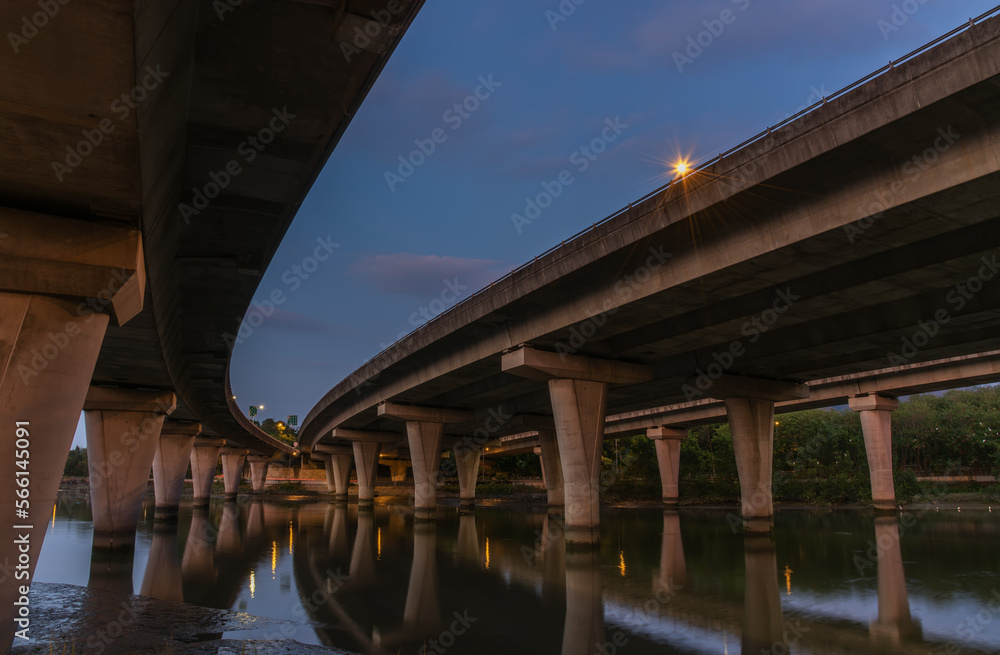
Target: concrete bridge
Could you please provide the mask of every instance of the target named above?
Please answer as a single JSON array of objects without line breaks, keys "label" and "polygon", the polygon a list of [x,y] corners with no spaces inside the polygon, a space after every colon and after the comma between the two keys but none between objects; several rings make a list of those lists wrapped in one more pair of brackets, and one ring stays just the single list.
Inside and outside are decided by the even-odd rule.
[{"label": "concrete bridge", "polygon": [[[43,515],[51,508],[81,410],[86,416],[95,529],[109,546],[130,546],[150,470],[154,470],[158,506],[164,514],[175,512],[181,479],[190,460],[200,501],[205,499],[223,445],[228,492],[235,493],[235,477],[247,455],[256,454],[254,480],[262,481],[268,454],[291,448],[258,430],[237,408],[228,383],[228,363],[245,313],[267,265],[310,186],[422,2],[415,0],[282,1],[252,3],[172,0],[156,3],[115,0],[83,3],[16,1],[0,7],[0,23],[11,30],[0,63],[0,162],[0,426],[0,460],[22,462],[31,495],[15,530],[31,544],[24,554],[6,538],[0,552],[7,578],[19,560],[32,572],[44,537]],[[8,578],[0,594],[3,647],[10,643],[15,584]],[[12,500],[19,489],[12,471],[0,481],[0,496]],[[329,257],[329,243],[319,238],[315,258]]]},{"label": "concrete bridge", "polygon": [[[859,374],[810,381],[804,384],[810,392],[804,397],[774,403],[774,414],[845,405],[859,412],[869,411],[859,398],[874,394],[884,399],[880,412],[891,413],[896,406],[890,399],[916,394],[1000,381],[1000,350],[982,354],[907,365]],[[680,500],[678,495],[680,446],[690,427],[725,421],[728,417],[725,402],[710,397],[672,405],[610,415],[605,418],[604,439],[641,433],[654,440],[662,486],[664,506],[676,506]],[[539,424],[538,429],[528,432],[512,432],[486,444],[484,448],[486,457],[531,453],[539,455],[550,506],[563,505],[564,493],[553,424],[543,429]],[[887,447],[881,451],[868,450],[890,459],[869,461],[874,505],[881,509],[892,509],[895,505],[891,466],[891,450]],[[867,446],[890,442],[890,423],[869,422],[863,422]]]},{"label": "concrete bridge", "polygon": [[[768,530],[772,514],[771,465],[775,404],[801,401],[807,407],[815,382],[879,371],[995,351],[1000,345],[995,323],[1000,311],[1000,149],[1000,18],[984,18],[878,72],[775,129],[768,130],[530,262],[394,344],[329,391],[307,416],[299,435],[314,453],[329,453],[333,472],[349,470],[352,453],[362,480],[383,448],[407,449],[412,460],[417,513],[429,514],[435,507],[434,484],[442,450],[454,448],[460,482],[468,489],[475,476],[479,448],[512,423],[521,431],[554,430],[546,469],[562,473],[568,542],[597,540],[600,449],[608,416],[645,416],[650,410],[703,400],[722,410],[731,425],[748,529]],[[889,419],[899,388],[857,385],[836,392],[862,415],[876,507],[893,507]],[[958,369],[938,389],[965,384]]]}]

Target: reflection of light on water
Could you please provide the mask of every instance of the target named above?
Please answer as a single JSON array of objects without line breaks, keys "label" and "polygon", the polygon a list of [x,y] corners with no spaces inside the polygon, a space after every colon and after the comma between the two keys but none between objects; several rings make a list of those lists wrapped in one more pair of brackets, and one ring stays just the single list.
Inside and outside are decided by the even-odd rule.
[{"label": "reflection of light on water", "polygon": [[486,540],[485,553],[485,568],[488,570],[490,566],[489,540],[487,536]]},{"label": "reflection of light on water", "polygon": [[377,530],[377,560],[380,561],[381,555],[381,530],[380,526]]},{"label": "reflection of light on water", "polygon": [[739,635],[735,633],[733,624],[724,622],[716,629],[690,625],[667,616],[662,616],[644,607],[640,601],[625,601],[605,600],[604,605],[605,626],[609,635],[619,630],[627,634],[639,636],[656,644],[672,647],[671,652],[714,653],[728,653],[729,638],[733,638],[737,646],[733,652],[739,653]]},{"label": "reflection of light on water", "polygon": [[272,541],[272,551],[271,564],[272,580],[275,579],[275,575],[277,560],[277,545],[276,541]]},{"label": "reflection of light on water", "polygon": [[789,565],[786,565],[784,573],[785,577],[786,585],[787,595],[791,595],[791,575],[793,572]]},{"label": "reflection of light on water", "polygon": [[620,551],[620,560],[619,569],[622,577],[625,577],[626,573],[626,566],[623,551]]},{"label": "reflection of light on water", "polygon": [[55,532],[54,531],[57,505],[55,502],[53,506],[52,519],[52,523],[51,530],[50,534]]},{"label": "reflection of light on water", "polygon": [[289,525],[289,554],[291,555],[293,552],[293,534],[292,523],[290,520]]},{"label": "reflection of light on water", "polygon": [[255,591],[255,574],[254,570],[251,570],[250,573],[249,585],[249,589],[251,594],[251,599],[255,598],[254,597]]}]

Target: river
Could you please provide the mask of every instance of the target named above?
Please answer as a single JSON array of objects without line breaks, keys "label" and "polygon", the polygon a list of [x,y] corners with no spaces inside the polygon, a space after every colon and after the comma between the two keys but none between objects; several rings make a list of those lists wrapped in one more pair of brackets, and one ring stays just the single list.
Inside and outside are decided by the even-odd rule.
[{"label": "river", "polygon": [[[183,506],[176,524],[155,524],[151,496],[144,507],[133,556],[122,558],[91,549],[92,525],[87,493],[59,493],[35,575],[36,582],[63,583],[124,594],[130,593],[288,621],[280,637],[352,653],[502,653],[583,655],[593,653],[919,653],[1000,652],[1000,509],[930,509],[877,518],[868,510],[779,509],[771,536],[747,536],[728,510],[602,509],[600,549],[567,550],[560,534],[561,517],[543,508],[492,504],[464,513],[454,506],[441,506],[434,522],[415,521],[411,506],[381,502],[370,511],[307,497],[278,502],[214,502],[206,511]],[[278,637],[273,629],[228,630],[222,638],[253,639]]]}]

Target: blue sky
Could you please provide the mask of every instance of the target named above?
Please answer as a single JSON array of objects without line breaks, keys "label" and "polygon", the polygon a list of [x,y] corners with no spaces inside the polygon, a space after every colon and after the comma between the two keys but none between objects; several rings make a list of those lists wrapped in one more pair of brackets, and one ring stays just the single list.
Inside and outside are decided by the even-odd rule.
[{"label": "blue sky", "polygon": [[[625,4],[598,0],[510,0],[501,3],[427,0],[322,172],[287,233],[255,296],[262,301],[279,288],[288,298],[233,351],[232,384],[240,406],[265,404],[264,416],[305,415],[329,389],[393,341],[454,302],[666,182],[679,155],[705,160],[989,9],[994,2],[929,0],[846,0],[806,2],[787,0],[630,0]],[[512,214],[525,215],[526,199],[544,191],[543,183],[560,194],[529,223],[514,221]],[[323,239],[339,244],[324,262],[309,262]]]}]

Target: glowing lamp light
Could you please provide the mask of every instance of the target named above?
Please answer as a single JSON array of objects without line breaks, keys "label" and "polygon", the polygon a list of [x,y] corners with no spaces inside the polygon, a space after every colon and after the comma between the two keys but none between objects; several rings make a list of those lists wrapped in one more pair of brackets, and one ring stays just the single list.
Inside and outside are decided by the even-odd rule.
[{"label": "glowing lamp light", "polygon": [[690,172],[690,166],[688,162],[684,160],[680,160],[675,166],[675,171],[678,175],[683,176]]}]

